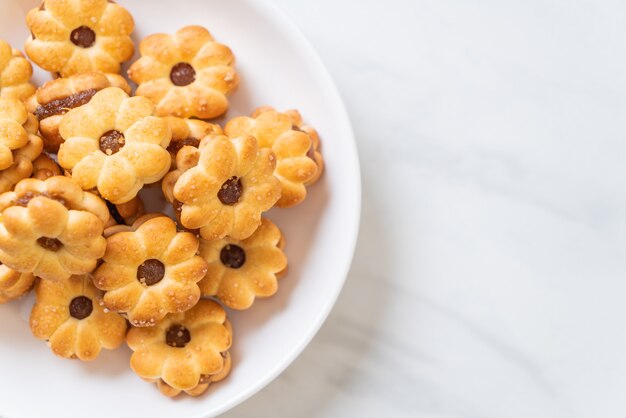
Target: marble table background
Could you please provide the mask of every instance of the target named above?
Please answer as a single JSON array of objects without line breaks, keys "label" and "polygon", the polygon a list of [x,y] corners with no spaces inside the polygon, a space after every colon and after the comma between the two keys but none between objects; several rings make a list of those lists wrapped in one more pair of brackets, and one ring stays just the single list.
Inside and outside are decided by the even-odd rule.
[{"label": "marble table background", "polygon": [[279,379],[225,417],[494,417],[626,417],[626,74],[626,4],[622,1],[493,0],[277,1],[278,5],[301,27],[324,59],[346,102],[356,132],[362,166],[364,200],[360,239],[350,277],[332,315],[307,350]]}]

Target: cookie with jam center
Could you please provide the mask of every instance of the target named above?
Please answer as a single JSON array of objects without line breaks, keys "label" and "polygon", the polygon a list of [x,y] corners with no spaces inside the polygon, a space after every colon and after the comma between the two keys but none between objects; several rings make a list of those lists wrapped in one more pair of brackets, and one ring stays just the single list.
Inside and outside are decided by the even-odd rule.
[{"label": "cookie with jam center", "polygon": [[213,300],[200,300],[195,306],[186,312],[169,314],[152,328],[131,328],[127,336],[127,343],[133,352],[129,365],[142,379],[156,383],[162,394],[172,397],[184,392],[192,396],[197,396],[205,392],[212,383],[222,380],[228,375],[231,367],[231,358],[229,352],[232,342],[232,330],[224,309]]},{"label": "cookie with jam center", "polygon": [[58,152],[60,145],[64,141],[59,132],[59,125],[64,115],[71,110],[88,103],[98,91],[108,87],[119,87],[129,95],[132,89],[121,75],[109,73],[90,72],[49,81],[39,88],[36,93],[26,101],[27,110],[35,115],[39,122],[39,131],[42,137],[46,151],[54,153]]},{"label": "cookie with jam center", "polygon": [[84,190],[96,189],[100,196],[116,205],[128,202],[134,198],[145,184],[157,183],[168,171],[171,164],[171,157],[166,149],[170,142],[171,132],[168,124],[161,118],[154,116],[154,104],[145,97],[129,97],[125,91],[116,87],[108,87],[95,94],[89,103],[69,111],[63,118],[59,126],[59,131],[64,140],[59,149],[58,158],[59,163]]},{"label": "cookie with jam center", "polygon": [[[259,149],[255,137],[248,135],[232,138],[222,135],[207,137],[201,141],[199,148],[185,147],[177,154],[177,169],[169,173],[163,180],[164,193],[167,198],[172,200],[174,211],[182,226],[191,230],[197,230],[202,239],[211,240],[221,239],[227,236],[237,240],[248,238],[261,225],[261,214],[271,208],[280,197],[280,181],[273,175],[277,160],[270,148]],[[167,189],[168,185],[172,185],[171,190]]]},{"label": "cookie with jam center", "polygon": [[94,71],[109,73],[119,73],[121,64],[131,58],[134,53],[134,44],[130,36],[135,26],[133,18],[127,10],[115,2],[104,0],[44,0],[40,7],[30,10],[27,16],[27,23],[31,36],[26,40],[25,50],[30,59],[41,68],[61,77],[68,77],[72,75]]},{"label": "cookie with jam center", "polygon": [[31,273],[45,280],[62,281],[73,275],[89,273],[94,269],[98,261],[105,253],[106,241],[102,235],[104,226],[110,216],[106,206],[100,197],[84,191],[71,178],[63,176],[54,176],[42,181],[34,178],[24,179],[17,184],[14,190],[0,195],[0,262],[12,269],[24,273]]},{"label": "cookie with jam center", "polygon": [[270,297],[278,291],[278,279],[283,276],[287,268],[287,257],[283,251],[285,239],[279,228],[267,218],[263,218],[261,225],[249,238],[242,240],[234,240],[230,238],[213,241],[201,240],[199,255],[207,261],[208,267],[207,273],[199,284],[203,296],[215,296],[223,303],[230,308],[241,310],[250,308],[257,297]]},{"label": "cookie with jam center", "polygon": [[44,281],[37,282],[35,293],[36,301],[30,316],[30,327],[35,337],[47,341],[53,353],[59,357],[68,358],[77,358],[83,361],[91,361],[98,357],[102,349],[116,349],[126,340],[127,324],[124,318],[117,314],[106,310],[101,304],[102,292],[95,288],[89,275],[79,275],[60,282]]},{"label": "cookie with jam center", "polygon": [[148,214],[141,217],[131,226],[116,225],[105,230],[107,249],[101,264],[95,271],[93,275],[95,285],[105,292],[103,299],[104,306],[113,311],[123,313],[134,327],[153,327],[169,313],[182,312],[189,309],[197,303],[200,297],[200,290],[197,284],[206,273],[206,262],[196,254],[199,246],[198,238],[189,232],[178,232],[174,221],[168,217],[161,214]]},{"label": "cookie with jam center", "polygon": [[141,58],[130,67],[128,75],[138,86],[136,94],[147,97],[154,102],[159,116],[173,116],[185,118],[193,117],[203,119],[215,118],[225,113],[228,108],[227,95],[236,89],[239,83],[239,77],[234,68],[235,57],[229,47],[216,41],[206,28],[199,26],[185,26],[172,35],[161,33],[150,35],[141,41],[140,46]]}]

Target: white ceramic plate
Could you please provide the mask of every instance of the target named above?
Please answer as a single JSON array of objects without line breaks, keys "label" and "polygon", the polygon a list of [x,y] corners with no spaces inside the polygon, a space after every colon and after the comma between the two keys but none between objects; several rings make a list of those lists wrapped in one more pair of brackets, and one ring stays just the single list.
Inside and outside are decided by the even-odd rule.
[{"label": "white ceramic plate", "polygon": [[[233,97],[228,117],[249,113],[258,106],[268,104],[280,109],[298,108],[307,122],[317,128],[321,135],[326,171],[320,182],[310,188],[309,198],[300,206],[289,210],[273,210],[269,216],[281,227],[286,237],[290,272],[281,280],[279,291],[273,298],[257,301],[251,310],[229,313],[234,327],[233,366],[231,375],[199,398],[181,397],[173,401],[160,395],[154,385],[143,382],[128,367],[130,351],[126,346],[113,352],[105,351],[95,362],[87,363],[56,358],[44,343],[32,337],[26,321],[32,301],[28,299],[0,306],[0,418],[85,417],[147,416],[152,418],[169,417],[185,418],[214,416],[231,408],[258,391],[281,373],[307,345],[325,320],[341,289],[350,265],[356,240],[360,211],[360,183],[357,153],[349,121],[335,86],[317,55],[296,28],[268,1],[240,0],[223,1],[217,0],[118,0],[133,13],[137,24],[136,39],[155,32],[172,32],[186,24],[200,24],[208,27],[217,39],[231,46],[237,57],[237,68],[241,75],[241,86]],[[38,0],[2,0],[2,12],[0,16],[0,37],[21,49],[28,32],[23,23],[26,11],[37,4]],[[35,76],[39,82],[47,78],[42,71]]]}]

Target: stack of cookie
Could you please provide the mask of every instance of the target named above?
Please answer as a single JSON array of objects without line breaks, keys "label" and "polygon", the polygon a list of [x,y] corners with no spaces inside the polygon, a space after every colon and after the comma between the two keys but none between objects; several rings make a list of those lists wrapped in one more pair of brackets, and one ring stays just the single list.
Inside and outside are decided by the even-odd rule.
[{"label": "stack of cookie", "polygon": [[[26,20],[31,34],[24,47],[29,58],[55,78],[37,89],[30,81],[33,67],[21,53],[0,40],[0,304],[16,299],[35,288],[36,301],[29,321],[34,336],[46,341],[57,356],[88,361],[97,358],[102,348],[115,349],[125,341],[133,351],[129,366],[142,378],[157,385],[162,393],[171,397],[183,392],[196,396],[230,373],[232,330],[222,305],[236,310],[249,309],[257,297],[271,297],[277,290],[277,280],[287,269],[282,231],[262,214],[273,207],[290,208],[304,201],[308,187],[318,179],[324,169],[316,131],[303,123],[298,111],[279,112],[269,107],[258,108],[250,117],[236,117],[222,127],[210,120],[224,115],[228,108],[228,96],[240,84],[231,48],[217,42],[203,26],[186,26],[172,35],[154,33],[139,43],[140,58],[129,67],[128,78],[137,85],[135,93],[120,71],[121,64],[130,60],[136,50],[131,36],[135,25],[131,15],[122,5],[106,0],[45,0],[39,8],[30,11]],[[150,191],[164,195],[176,216],[147,212],[138,194],[146,185],[161,183]]]}]

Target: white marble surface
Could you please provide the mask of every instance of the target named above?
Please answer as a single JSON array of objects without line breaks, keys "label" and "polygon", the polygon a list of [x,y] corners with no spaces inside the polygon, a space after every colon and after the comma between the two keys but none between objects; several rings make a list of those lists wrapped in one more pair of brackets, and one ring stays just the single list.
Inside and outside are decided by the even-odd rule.
[{"label": "white marble surface", "polygon": [[361,234],[352,271],[335,310],[306,352],[276,381],[225,417],[352,417],[357,416],[426,417],[625,417],[626,413],[626,161],[626,3],[619,1],[465,1],[461,0],[413,1],[276,1],[302,29],[323,57],[346,101],[360,146],[364,195]]}]

